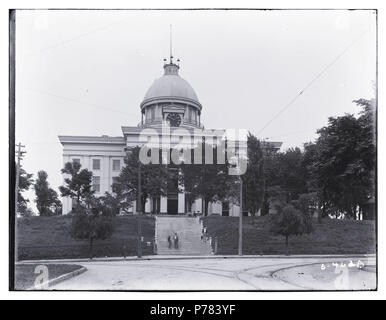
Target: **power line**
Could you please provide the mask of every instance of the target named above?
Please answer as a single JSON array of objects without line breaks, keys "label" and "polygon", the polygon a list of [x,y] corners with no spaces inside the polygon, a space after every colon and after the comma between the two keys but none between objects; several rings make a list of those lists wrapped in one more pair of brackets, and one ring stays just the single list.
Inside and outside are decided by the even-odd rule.
[{"label": "power line", "polygon": [[82,38],[94,33],[110,27],[111,26],[121,22],[129,18],[130,17],[126,17],[115,22],[104,25],[100,27],[94,29],[88,32],[81,34],[78,35],[72,38],[65,40],[62,41],[43,48],[35,52],[28,53],[24,56],[32,56],[49,50],[54,49],[62,45],[64,45]]},{"label": "power line", "polygon": [[355,39],[334,59],[318,74],[301,90],[300,91],[297,95],[278,112],[274,117],[269,120],[257,134],[258,135],[263,131],[275,120],[287,109],[306,91],[309,87],[325,73],[343,56],[346,52],[364,36],[370,29],[368,29]]},{"label": "power line", "polygon": [[63,96],[48,92],[46,92],[34,89],[30,89],[26,88],[25,90],[32,91],[40,94],[47,95],[60,99],[72,102],[89,106],[106,110],[119,113],[124,114],[128,116],[133,116],[138,117],[132,113],[128,113],[117,109],[113,109],[109,107],[104,106],[86,102],[82,101],[72,98]]}]

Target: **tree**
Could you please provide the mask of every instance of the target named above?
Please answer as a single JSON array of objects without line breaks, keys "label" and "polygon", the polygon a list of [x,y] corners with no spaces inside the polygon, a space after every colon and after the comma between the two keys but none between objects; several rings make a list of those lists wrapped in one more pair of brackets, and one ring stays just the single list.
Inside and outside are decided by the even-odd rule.
[{"label": "tree", "polygon": [[271,204],[278,201],[288,203],[299,198],[300,195],[309,192],[308,187],[308,170],[304,160],[304,152],[299,148],[290,148],[283,152],[275,153],[271,152],[265,155],[264,166],[265,179],[266,183],[264,201],[264,206],[263,210],[264,214],[268,213]]},{"label": "tree", "polygon": [[117,215],[120,213],[120,209],[124,207],[120,199],[116,194],[112,194],[108,192],[105,192],[104,196],[103,196],[99,198],[102,208],[101,208],[103,216],[104,215]]},{"label": "tree", "polygon": [[[129,203],[136,200],[138,196],[138,187],[139,183],[138,178],[140,171],[141,183],[141,204],[142,212],[144,212],[145,204],[147,198],[150,197],[156,198],[167,194],[167,168],[163,163],[153,164],[154,163],[144,164],[140,163],[139,159],[140,147],[135,147],[130,149],[125,158],[125,165],[122,169],[119,176],[113,186],[113,191],[118,197],[120,203],[124,202]],[[154,152],[160,152],[160,150],[151,150]]]},{"label": "tree", "polygon": [[281,235],[285,237],[286,253],[287,254],[289,253],[288,246],[290,236],[293,235],[299,236],[305,234],[311,233],[313,231],[312,220],[308,215],[295,208],[292,204],[285,204],[284,208],[280,206],[278,208],[278,213],[270,216],[269,222],[269,226],[270,232],[276,235]]},{"label": "tree", "polygon": [[285,192],[286,202],[289,202],[298,198],[300,194],[307,192],[306,173],[306,168],[302,164],[303,155],[302,151],[298,148],[291,148],[283,152],[281,152],[276,155],[276,167],[274,171],[274,179],[273,183],[281,187],[281,189]]},{"label": "tree", "polygon": [[318,209],[318,200],[317,193],[315,192],[305,194],[301,194],[297,200],[295,200],[291,201],[291,204],[298,210],[302,213],[303,217],[305,220],[305,226],[309,227],[311,229],[308,231],[312,231],[313,227],[312,224],[312,220],[315,213]]},{"label": "tree", "polygon": [[[179,181],[180,186],[183,186],[185,193],[188,195],[186,199],[191,205],[194,201],[196,199],[200,197],[203,199],[203,215],[207,215],[209,202],[226,199],[225,198],[232,194],[232,186],[234,186],[235,177],[228,174],[228,163],[221,163],[217,158],[217,147],[207,146],[207,148],[203,142],[202,147],[202,159],[201,164],[195,163],[188,163],[184,162],[180,165],[181,173]],[[213,152],[213,163],[211,164],[205,163],[205,150],[212,150],[209,152]],[[194,149],[191,150],[192,156],[195,152]]]},{"label": "tree", "polygon": [[357,119],[354,115],[347,114],[343,116],[329,119],[328,125],[317,131],[319,136],[314,146],[308,146],[308,168],[317,191],[323,215],[338,216],[356,218],[366,204],[375,195],[375,154],[374,101],[360,99],[355,102],[362,107],[362,111]]},{"label": "tree", "polygon": [[34,216],[34,212],[33,211],[30,207],[26,206],[24,210],[19,212],[20,216],[24,218],[28,218]]},{"label": "tree", "polygon": [[64,185],[59,187],[60,193],[61,191],[61,196],[66,197],[76,198],[78,207],[89,197],[94,194],[91,184],[92,180],[92,172],[87,169],[81,169],[81,164],[77,162],[67,162],[64,167],[61,171],[64,174],[68,175],[64,180]]},{"label": "tree", "polygon": [[27,215],[29,214],[27,205],[29,201],[29,200],[23,197],[22,193],[28,190],[29,190],[29,188],[33,183],[33,178],[32,180],[33,174],[32,174],[27,173],[23,168],[19,168],[19,180],[18,195],[17,212],[23,216],[23,215]]},{"label": "tree", "polygon": [[250,132],[247,139],[247,145],[248,149],[247,153],[248,161],[246,174],[242,175],[243,183],[243,207],[254,217],[257,212],[261,209],[264,198],[264,183],[263,150],[259,140],[253,135]]},{"label": "tree", "polygon": [[58,198],[56,191],[49,187],[47,179],[48,175],[45,171],[38,171],[37,178],[34,185],[34,188],[36,196],[35,202],[40,216],[48,216],[55,215],[57,211],[56,207],[57,208],[61,206],[61,204]]},{"label": "tree", "polygon": [[376,99],[367,100],[365,99],[360,99],[353,102],[362,107],[358,120],[361,124],[363,141],[359,152],[361,153],[365,165],[364,169],[368,177],[367,201],[363,204],[360,205],[360,210],[363,215],[363,219],[376,219],[375,200],[375,180],[376,172],[375,174],[376,156],[376,117],[375,113],[376,107]]},{"label": "tree", "polygon": [[93,207],[91,215],[87,215],[84,210],[80,210],[80,212],[72,217],[72,222],[71,229],[70,233],[73,238],[81,240],[88,240],[90,247],[90,258],[93,259],[93,245],[95,240],[104,240],[110,238],[114,231],[113,226],[113,221],[111,216],[106,216],[100,215],[98,209],[94,208]]}]

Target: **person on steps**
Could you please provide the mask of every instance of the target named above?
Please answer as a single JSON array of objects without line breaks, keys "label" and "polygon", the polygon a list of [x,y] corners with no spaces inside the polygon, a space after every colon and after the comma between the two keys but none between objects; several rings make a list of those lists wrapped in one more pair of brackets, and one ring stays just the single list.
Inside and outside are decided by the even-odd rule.
[{"label": "person on steps", "polygon": [[177,249],[178,249],[179,245],[179,239],[177,233],[175,233],[173,238],[174,242],[174,248]]}]

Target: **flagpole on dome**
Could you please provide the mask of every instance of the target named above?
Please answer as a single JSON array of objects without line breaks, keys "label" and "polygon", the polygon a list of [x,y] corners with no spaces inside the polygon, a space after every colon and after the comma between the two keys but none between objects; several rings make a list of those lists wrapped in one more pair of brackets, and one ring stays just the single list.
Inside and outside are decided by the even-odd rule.
[{"label": "flagpole on dome", "polygon": [[172,49],[172,24],[170,24],[170,64],[173,64],[173,60]]}]

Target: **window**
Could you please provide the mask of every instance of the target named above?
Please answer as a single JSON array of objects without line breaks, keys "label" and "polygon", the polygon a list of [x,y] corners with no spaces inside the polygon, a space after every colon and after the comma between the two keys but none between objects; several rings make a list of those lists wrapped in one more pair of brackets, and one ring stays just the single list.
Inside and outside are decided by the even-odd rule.
[{"label": "window", "polygon": [[151,121],[153,122],[155,119],[155,107],[151,107]]},{"label": "window", "polygon": [[100,170],[100,163],[101,163],[100,159],[93,159],[92,165],[92,169],[95,170]]},{"label": "window", "polygon": [[120,160],[113,160],[113,171],[120,171]]},{"label": "window", "polygon": [[71,160],[74,162],[72,163],[79,163],[80,165],[80,159],[76,158],[75,158]]},{"label": "window", "polygon": [[112,177],[112,185],[116,183],[118,183],[118,177]]},{"label": "window", "polygon": [[97,192],[100,192],[100,177],[98,176],[93,176],[92,179],[92,189]]}]

